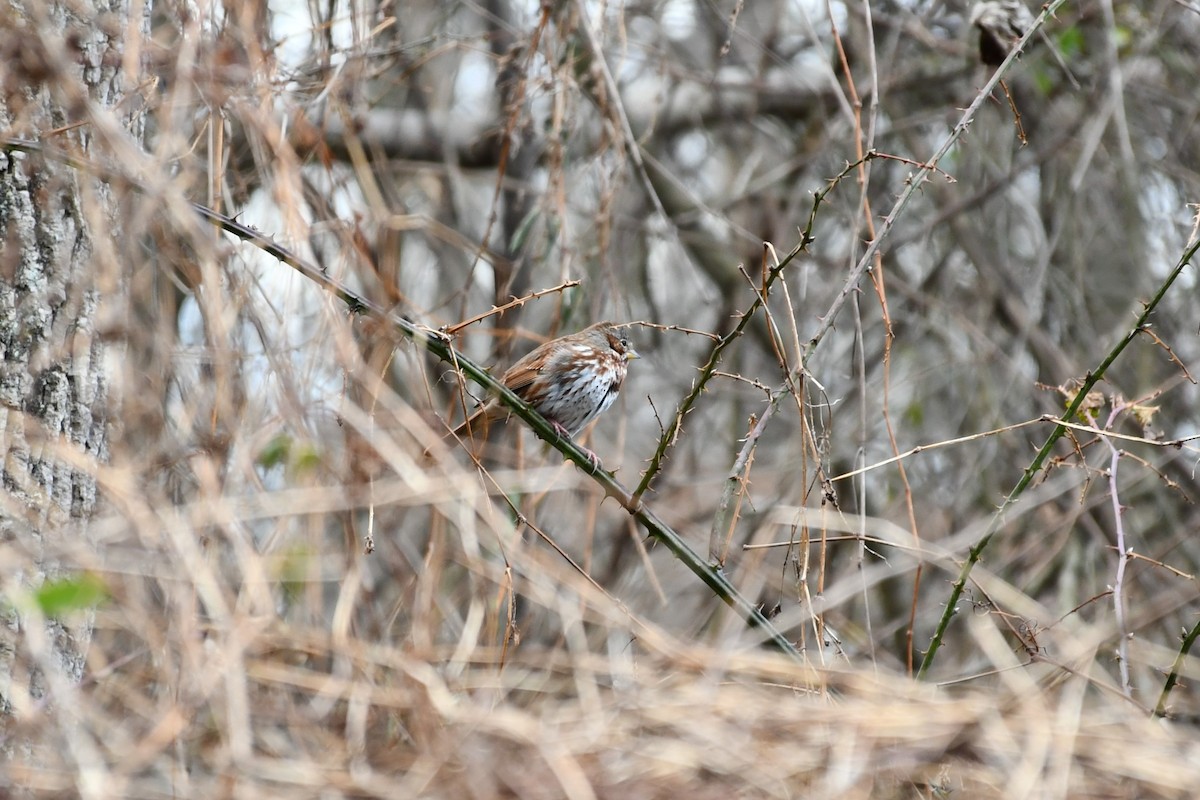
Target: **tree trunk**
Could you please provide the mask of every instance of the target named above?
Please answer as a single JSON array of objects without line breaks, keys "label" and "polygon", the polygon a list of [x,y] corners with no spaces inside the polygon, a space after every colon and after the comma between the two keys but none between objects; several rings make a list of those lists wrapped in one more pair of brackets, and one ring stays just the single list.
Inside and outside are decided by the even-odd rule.
[{"label": "tree trunk", "polygon": [[[55,687],[76,684],[83,675],[92,617],[84,608],[53,616],[45,603],[30,602],[39,586],[75,577],[62,573],[63,554],[87,548],[87,522],[97,506],[97,480],[88,463],[103,463],[107,455],[105,347],[97,333],[98,312],[118,287],[116,254],[121,223],[110,187],[65,163],[58,153],[91,160],[98,116],[112,124],[111,108],[120,99],[121,65],[129,13],[124,1],[102,3],[0,5],[0,63],[5,64],[0,86],[0,135],[6,138],[0,157],[0,454],[2,458],[0,509],[0,561],[3,565],[3,623],[0,627],[0,718],[42,697],[56,703]],[[22,153],[10,146],[14,137],[37,142],[44,150]],[[120,126],[133,141],[140,140],[139,126]]]}]

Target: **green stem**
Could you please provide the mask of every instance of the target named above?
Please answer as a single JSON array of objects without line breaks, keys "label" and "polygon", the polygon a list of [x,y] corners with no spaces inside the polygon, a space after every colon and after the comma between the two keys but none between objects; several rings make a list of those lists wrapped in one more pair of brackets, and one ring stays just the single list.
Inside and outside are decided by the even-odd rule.
[{"label": "green stem", "polygon": [[[952,588],[941,617],[922,660],[917,677],[922,678],[927,674],[942,643],[947,629],[955,613],[970,574],[993,537],[1002,526],[1005,513],[1020,497],[1040,470],[1057,442],[1068,431],[1065,425],[1057,424],[1030,464],[990,521],[983,535],[970,549],[968,555]],[[1063,415],[1057,420],[1061,423],[1071,422],[1087,395],[1125,349],[1141,331],[1149,326],[1151,316],[1164,298],[1169,289],[1200,248],[1200,239],[1190,245],[1132,327],[1094,370],[1088,373]]]},{"label": "green stem", "polygon": [[1184,635],[1179,652],[1165,683],[1158,702],[1154,711],[1154,716],[1161,717],[1167,716],[1166,703],[1169,694],[1178,682],[1179,673],[1188,654],[1200,635],[1200,620]]}]

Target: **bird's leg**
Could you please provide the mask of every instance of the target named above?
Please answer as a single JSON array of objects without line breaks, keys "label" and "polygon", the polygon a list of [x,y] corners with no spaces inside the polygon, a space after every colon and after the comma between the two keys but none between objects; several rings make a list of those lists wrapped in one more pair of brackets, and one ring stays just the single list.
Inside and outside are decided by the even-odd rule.
[{"label": "bird's leg", "polygon": [[600,469],[600,461],[597,455],[589,449],[581,445],[577,445],[586,455],[594,471]]},{"label": "bird's leg", "polygon": [[574,441],[568,430],[556,421],[548,420],[557,433],[563,438],[573,443],[581,450],[585,453],[594,471],[600,469],[600,461],[597,455],[593,451]]}]

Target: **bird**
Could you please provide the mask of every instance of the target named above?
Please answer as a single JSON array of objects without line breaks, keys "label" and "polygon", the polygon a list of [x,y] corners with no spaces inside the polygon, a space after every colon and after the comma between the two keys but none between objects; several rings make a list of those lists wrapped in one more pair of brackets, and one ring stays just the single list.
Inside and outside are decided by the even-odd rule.
[{"label": "bird", "polygon": [[[502,374],[500,382],[541,414],[561,436],[572,439],[612,404],[624,383],[629,362],[640,357],[623,331],[613,322],[606,321],[544,343],[520,359]],[[454,436],[479,435],[493,421],[510,413],[497,398],[491,398],[452,431]],[[596,466],[599,459],[589,450],[581,447]]]},{"label": "bird", "polygon": [[979,29],[979,50],[981,62],[989,66],[998,66],[1004,62],[1017,42],[1034,25],[1034,17],[1027,7],[1019,0],[987,0],[974,4],[970,17],[970,23]]},{"label": "bird", "polygon": [[[970,16],[970,23],[979,29],[979,56],[983,64],[994,67],[1002,64],[1018,42],[1033,25],[1035,21],[1033,13],[1019,0],[984,0],[973,5]],[[1080,85],[1062,54],[1042,29],[1038,29],[1038,36],[1046,45],[1055,61],[1074,90],[1080,90]]]}]

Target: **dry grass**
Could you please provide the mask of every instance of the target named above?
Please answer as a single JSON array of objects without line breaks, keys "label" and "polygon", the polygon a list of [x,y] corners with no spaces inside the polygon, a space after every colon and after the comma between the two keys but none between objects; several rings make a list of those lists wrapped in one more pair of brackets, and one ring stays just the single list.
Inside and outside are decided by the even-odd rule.
[{"label": "dry grass", "polygon": [[[9,736],[30,748],[9,768],[7,784],[39,796],[134,797],[731,797],[1189,797],[1200,780],[1200,739],[1189,723],[1155,720],[1115,689],[1109,619],[1054,627],[1042,640],[1066,665],[1015,651],[996,615],[975,608],[953,631],[971,641],[971,669],[998,671],[942,687],[914,682],[886,667],[872,668],[861,630],[838,648],[806,649],[807,667],[757,646],[748,630],[656,551],[648,563],[668,600],[626,575],[611,587],[621,601],[574,571],[546,544],[509,524],[489,485],[536,500],[522,507],[549,529],[625,532],[612,505],[595,506],[596,491],[571,468],[473,473],[448,460],[421,472],[405,462],[405,449],[376,429],[375,450],[405,477],[377,480],[370,489],[334,481],[334,462],[321,459],[268,474],[276,488],[250,485],[247,478],[206,483],[214,465],[206,455],[194,455],[195,499],[182,507],[131,481],[121,451],[97,472],[108,507],[90,526],[91,545],[9,541],[0,553],[3,563],[32,571],[35,555],[100,576],[110,596],[98,605],[83,685],[50,679],[45,697],[15,694]],[[53,651],[42,641],[32,608],[18,663],[53,675]],[[568,538],[579,561],[612,544]],[[360,538],[373,523],[376,552],[364,555]],[[897,549],[891,572],[911,562]]]},{"label": "dry grass", "polygon": [[[123,576],[109,575],[115,598],[100,611],[85,685],[57,687],[41,702],[20,705],[12,733],[35,743],[31,765],[11,765],[9,780],[40,795],[79,792],[84,796],[598,797],[1189,797],[1200,776],[1200,744],[1188,727],[1155,720],[1079,677],[1039,681],[1022,669],[964,687],[940,689],[868,669],[810,670],[760,650],[679,642],[654,628],[632,637],[621,611],[553,580],[531,581],[531,616],[551,615],[563,629],[560,641],[522,645],[506,654],[471,635],[472,612],[487,617],[486,598],[469,605],[460,640],[422,646],[419,633],[389,626],[391,616],[422,618],[411,608],[369,619],[379,630],[352,634],[332,621],[293,621],[268,609],[231,608],[223,619],[197,617],[196,596],[205,592],[192,577],[213,569],[206,558],[191,564],[179,557],[155,565],[132,558]],[[230,599],[250,592],[219,580],[211,589]],[[459,564],[481,576],[499,572],[494,564]],[[274,571],[264,562],[242,569]]]}]

